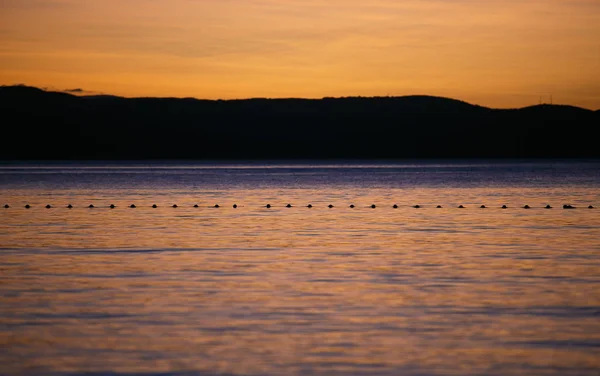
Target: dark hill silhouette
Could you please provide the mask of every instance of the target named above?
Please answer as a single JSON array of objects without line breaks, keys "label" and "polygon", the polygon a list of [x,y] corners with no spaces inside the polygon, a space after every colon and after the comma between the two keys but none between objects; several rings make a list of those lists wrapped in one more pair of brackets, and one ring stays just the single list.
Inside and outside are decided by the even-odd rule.
[{"label": "dark hill silhouette", "polygon": [[428,96],[324,98],[320,100],[300,99],[201,100],[190,98],[125,98],[106,95],[78,96],[23,86],[2,86],[0,90],[0,110],[3,116],[3,145],[0,151],[0,159],[37,159],[243,159],[346,158],[351,159],[446,158],[599,158],[600,154],[594,136],[600,122],[600,112],[569,106],[543,105],[514,109],[491,109],[452,99]]}]

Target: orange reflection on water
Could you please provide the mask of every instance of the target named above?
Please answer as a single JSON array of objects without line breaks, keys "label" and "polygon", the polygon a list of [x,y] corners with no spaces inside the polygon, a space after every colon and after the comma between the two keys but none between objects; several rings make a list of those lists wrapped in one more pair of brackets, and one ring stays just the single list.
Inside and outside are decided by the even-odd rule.
[{"label": "orange reflection on water", "polygon": [[[25,371],[147,373],[188,371],[237,374],[413,374],[442,372],[446,374],[501,374],[562,373],[592,374],[599,369],[600,256],[597,241],[600,217],[595,210],[541,209],[548,198],[530,190],[522,194],[534,209],[522,210],[514,195],[487,200],[488,209],[478,209],[486,190],[405,190],[333,192],[328,197],[309,190],[279,192],[262,190],[198,195],[178,194],[157,202],[159,209],[151,209],[152,197],[94,198],[69,210],[59,206],[67,197],[51,198],[57,207],[45,210],[40,199],[30,211],[16,206],[2,212],[0,270],[2,293],[0,308],[0,341],[4,349],[0,360],[9,374]],[[598,196],[583,192],[579,202],[593,202]],[[36,195],[11,198],[17,203]],[[91,201],[99,203],[95,209],[84,208]],[[271,209],[262,208],[268,201],[276,206]],[[506,201],[511,209],[498,209]],[[112,210],[105,207],[112,202],[118,206]],[[223,208],[208,208],[218,202]],[[137,210],[126,207],[135,202]],[[410,207],[419,202],[421,210]],[[458,202],[468,208],[456,209]],[[310,201],[314,209],[303,207]],[[284,208],[289,201],[296,207]]]}]

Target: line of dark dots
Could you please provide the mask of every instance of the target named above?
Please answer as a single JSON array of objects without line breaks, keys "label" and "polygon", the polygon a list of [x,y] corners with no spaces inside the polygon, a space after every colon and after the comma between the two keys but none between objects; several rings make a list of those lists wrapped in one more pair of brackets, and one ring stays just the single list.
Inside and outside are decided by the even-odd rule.
[{"label": "line of dark dots", "polygon": [[[576,207],[569,205],[563,205],[563,209],[576,209]],[[553,209],[552,205],[546,205],[543,209]],[[269,209],[273,207],[270,203],[264,206],[264,207]],[[531,209],[530,205],[525,205],[521,208],[526,209]],[[47,209],[51,209],[54,207],[49,204],[44,207]],[[128,207],[133,209],[138,207],[134,204],[132,204]],[[508,209],[508,205],[502,205],[500,209]],[[289,208],[293,208],[292,204],[288,204],[284,207]],[[457,208],[463,209],[466,208],[464,205],[459,205]],[[23,207],[29,209],[33,207],[28,204]],[[75,207],[70,204],[65,207],[71,209]],[[369,207],[376,210],[377,206],[374,204]],[[391,207],[398,210],[399,206],[396,204]],[[419,205],[414,205],[413,208],[418,209],[422,207]],[[8,210],[11,206],[7,204],[3,207]],[[94,204],[91,204],[87,207],[91,209],[96,207],[93,205]],[[113,209],[117,207],[112,203],[109,208]],[[176,204],[172,204],[172,208],[176,208],[180,207]],[[213,208],[221,208],[220,204],[216,204]],[[309,204],[305,207],[309,208],[313,208],[313,204]],[[481,205],[480,208],[483,209],[489,208],[485,205]],[[592,205],[588,205],[588,209],[592,209],[596,208]],[[348,208],[357,208],[352,203]],[[335,206],[331,204],[327,206],[331,209],[335,207]],[[239,207],[236,203],[232,207],[235,209]],[[155,208],[159,207],[155,204],[150,207]],[[201,207],[197,204],[192,207],[196,208]],[[440,205],[437,205],[436,208],[444,208]]]}]

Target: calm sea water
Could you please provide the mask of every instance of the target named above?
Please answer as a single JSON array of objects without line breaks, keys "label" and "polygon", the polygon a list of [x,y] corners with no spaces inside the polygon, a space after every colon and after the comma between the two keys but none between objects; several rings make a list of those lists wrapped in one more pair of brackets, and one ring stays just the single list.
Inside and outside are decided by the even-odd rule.
[{"label": "calm sea water", "polygon": [[[0,208],[0,375],[555,375],[600,375],[600,209],[587,209],[589,204],[600,208],[600,162],[545,162],[416,163],[292,164],[0,164],[0,204],[11,208]],[[576,210],[562,210],[563,203],[576,206]]]}]

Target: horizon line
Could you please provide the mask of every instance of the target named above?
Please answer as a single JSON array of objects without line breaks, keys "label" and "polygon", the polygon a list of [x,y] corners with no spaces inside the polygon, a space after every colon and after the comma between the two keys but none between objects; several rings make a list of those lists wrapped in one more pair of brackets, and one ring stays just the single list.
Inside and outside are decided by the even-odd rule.
[{"label": "horizon line", "polygon": [[314,101],[332,99],[377,99],[392,98],[425,97],[443,99],[460,102],[476,107],[497,110],[514,110],[545,106],[560,107],[568,107],[581,109],[594,112],[600,112],[600,108],[596,109],[576,105],[541,102],[521,107],[491,107],[474,103],[464,100],[451,97],[427,94],[387,95],[380,95],[366,96],[360,95],[338,96],[308,97],[245,97],[224,99],[222,98],[212,99],[187,96],[183,97],[171,96],[127,96],[90,91],[78,88],[74,89],[65,89],[63,90],[51,87],[42,87],[29,85],[22,83],[16,84],[0,84],[0,88],[4,88],[19,87],[37,89],[44,92],[64,94],[76,97],[111,97],[123,99],[168,99],[210,101],[214,102],[225,101],[269,100],[301,100]]}]

